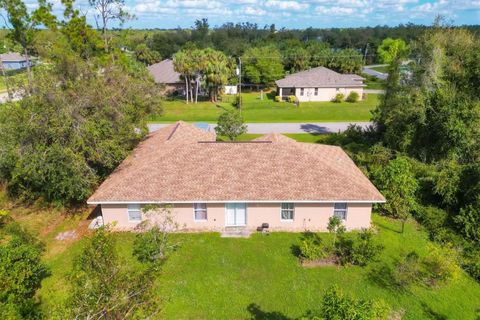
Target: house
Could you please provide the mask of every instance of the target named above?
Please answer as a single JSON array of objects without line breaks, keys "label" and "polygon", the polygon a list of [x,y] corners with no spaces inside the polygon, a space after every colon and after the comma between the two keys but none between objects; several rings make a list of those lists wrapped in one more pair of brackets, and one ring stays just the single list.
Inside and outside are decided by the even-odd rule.
[{"label": "house", "polygon": [[148,66],[147,69],[154,79],[155,83],[162,85],[166,94],[179,94],[184,95],[185,87],[185,81],[181,79],[181,74],[175,71],[173,61],[170,59],[166,59],[158,63]]},{"label": "house", "polygon": [[91,205],[100,205],[104,223],[113,225],[118,230],[133,230],[145,217],[142,207],[148,204],[171,205],[177,223],[185,227],[184,231],[221,231],[232,227],[253,230],[267,222],[271,231],[281,230],[285,231],[326,230],[329,218],[334,215],[340,217],[349,230],[369,227],[372,204],[384,202],[384,198],[375,187],[340,147],[299,142],[279,134],[269,134],[248,142],[216,142],[216,135],[181,121],[151,133],[133,152],[100,186],[87,202]]},{"label": "house", "polygon": [[336,95],[340,93],[347,97],[353,91],[357,92],[361,100],[363,93],[363,89],[366,85],[363,82],[364,78],[354,74],[341,74],[324,67],[319,67],[289,75],[282,79],[276,81],[277,93],[283,100],[287,100],[288,96],[296,96],[299,102],[316,101],[331,101]]},{"label": "house", "polygon": [[[27,60],[25,56],[18,53],[13,52],[9,52],[11,53],[0,54],[0,59],[2,63],[4,69],[8,71],[11,70],[16,70],[23,69],[27,67]],[[31,66],[35,64],[36,58],[34,57],[29,57],[30,61],[30,66]]]},{"label": "house", "polygon": [[234,95],[238,94],[238,86],[236,85],[225,85],[223,90],[226,95]]}]

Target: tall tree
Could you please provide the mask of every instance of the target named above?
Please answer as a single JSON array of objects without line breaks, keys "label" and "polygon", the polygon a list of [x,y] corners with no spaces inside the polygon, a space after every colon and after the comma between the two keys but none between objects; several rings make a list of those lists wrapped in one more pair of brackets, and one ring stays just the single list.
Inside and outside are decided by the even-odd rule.
[{"label": "tall tree", "polygon": [[224,85],[228,83],[228,79],[230,78],[233,73],[233,66],[231,62],[222,52],[211,49],[205,49],[205,58],[207,62],[204,72],[206,86],[209,93],[210,100],[213,102],[217,102]]},{"label": "tall tree", "polygon": [[284,75],[283,60],[281,53],[275,46],[265,46],[263,47],[255,47],[247,49],[242,58],[244,64],[243,71],[245,73],[245,77],[252,83],[260,84],[271,84],[276,80],[280,79]]},{"label": "tall tree", "polygon": [[383,63],[388,64],[392,63],[392,61],[396,60],[405,59],[408,54],[409,48],[405,41],[400,39],[385,38],[382,42],[380,46],[378,47],[377,51]]},{"label": "tall tree", "polygon": [[125,0],[89,0],[89,5],[96,9],[97,13],[96,18],[97,26],[102,29],[102,34],[104,42],[105,51],[108,52],[109,50],[108,26],[111,21],[118,21],[122,24],[129,19],[133,18],[125,9]]}]

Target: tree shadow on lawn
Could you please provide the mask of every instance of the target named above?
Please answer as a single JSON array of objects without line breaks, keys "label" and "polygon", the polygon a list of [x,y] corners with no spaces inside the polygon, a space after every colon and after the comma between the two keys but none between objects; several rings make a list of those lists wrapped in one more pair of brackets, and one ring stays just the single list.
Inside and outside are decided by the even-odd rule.
[{"label": "tree shadow on lawn", "polygon": [[293,320],[293,318],[288,317],[285,315],[279,312],[274,311],[272,312],[268,312],[261,309],[260,306],[254,303],[252,303],[247,306],[247,311],[250,313],[251,317],[250,319],[255,320]]}]

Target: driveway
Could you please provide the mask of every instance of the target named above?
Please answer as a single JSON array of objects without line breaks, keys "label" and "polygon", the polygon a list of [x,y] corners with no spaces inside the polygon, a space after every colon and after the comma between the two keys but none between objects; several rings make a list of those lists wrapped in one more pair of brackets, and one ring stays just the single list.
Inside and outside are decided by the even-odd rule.
[{"label": "driveway", "polygon": [[363,73],[373,76],[379,78],[377,79],[386,80],[388,76],[388,74],[387,73],[383,73],[370,68],[374,67],[387,66],[385,65],[370,65],[368,66],[364,66],[363,69]]},{"label": "driveway", "polygon": [[[282,133],[315,133],[319,134],[343,132],[347,129],[350,124],[355,124],[364,128],[366,128],[372,124],[371,122],[326,122],[312,123],[307,122],[303,123],[247,123],[248,128],[246,132],[253,134]],[[171,124],[152,123],[148,125],[150,132],[152,132]],[[214,130],[216,124],[208,124],[208,130]]]}]

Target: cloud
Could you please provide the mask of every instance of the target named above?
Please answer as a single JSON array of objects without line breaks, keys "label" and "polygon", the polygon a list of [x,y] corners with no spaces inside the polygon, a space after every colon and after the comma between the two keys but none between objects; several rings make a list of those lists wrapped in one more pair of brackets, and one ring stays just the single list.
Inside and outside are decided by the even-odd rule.
[{"label": "cloud", "polygon": [[258,8],[254,8],[250,6],[248,6],[242,10],[241,9],[241,13],[243,13],[247,15],[258,16],[262,16],[266,14],[267,13],[265,10]]},{"label": "cloud", "polygon": [[315,8],[315,12],[326,15],[342,16],[343,15],[351,15],[356,12],[354,8],[344,7],[333,7],[319,6]]},{"label": "cloud", "polygon": [[292,1],[272,0],[268,0],[265,2],[265,6],[268,7],[275,8],[283,10],[293,10],[298,11],[303,10],[309,7],[309,4],[297,2],[298,1]]}]

